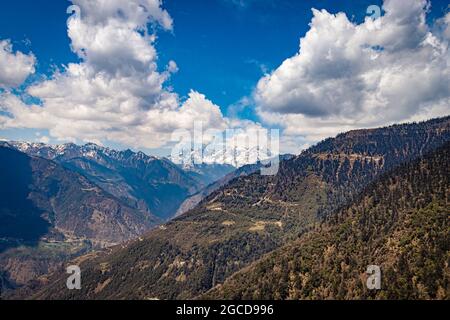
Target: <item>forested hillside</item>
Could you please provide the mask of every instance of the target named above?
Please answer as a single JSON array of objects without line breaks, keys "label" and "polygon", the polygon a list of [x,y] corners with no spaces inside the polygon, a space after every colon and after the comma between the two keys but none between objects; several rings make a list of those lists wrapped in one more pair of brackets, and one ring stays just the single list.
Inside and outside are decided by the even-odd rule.
[{"label": "forested hillside", "polygon": [[[450,142],[445,146],[419,160],[404,165],[383,176],[374,182],[351,204],[340,210],[313,231],[294,242],[278,250],[230,278],[206,294],[202,298],[225,299],[424,299],[450,299],[450,226],[449,222],[450,204]],[[379,265],[382,271],[382,285],[380,291],[369,291],[366,286],[366,268],[370,265]]]}]

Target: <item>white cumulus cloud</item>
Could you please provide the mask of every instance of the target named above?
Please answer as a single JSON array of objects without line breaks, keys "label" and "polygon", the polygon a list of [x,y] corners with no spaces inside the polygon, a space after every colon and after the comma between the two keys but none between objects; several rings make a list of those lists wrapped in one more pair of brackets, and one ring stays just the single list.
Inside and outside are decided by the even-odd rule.
[{"label": "white cumulus cloud", "polygon": [[14,52],[11,42],[8,40],[0,40],[0,89],[8,89],[16,87],[21,85],[25,81],[27,77],[35,72],[35,68],[36,60],[33,54],[24,54],[20,51]]},{"label": "white cumulus cloud", "polygon": [[440,20],[443,32],[434,34],[426,23],[427,1],[423,0],[406,1],[402,0],[385,0],[383,7],[385,13],[376,23],[369,17],[361,24],[352,23],[344,13],[332,14],[324,10],[313,9],[313,18],[310,24],[310,29],[300,41],[300,49],[296,55],[286,60],[274,71],[260,80],[254,94],[259,115],[268,123],[282,125],[290,140],[294,137],[299,137],[298,144],[315,142],[321,139],[350,129],[383,125],[401,121],[418,120],[445,115],[450,112],[449,55],[448,41],[449,15]]},{"label": "white cumulus cloud", "polygon": [[51,137],[61,140],[84,141],[112,141],[135,147],[156,148],[168,143],[173,130],[183,128],[192,128],[195,120],[202,120],[206,128],[224,129],[226,121],[219,108],[200,93],[192,91],[184,103],[177,94],[166,88],[165,84],[173,73],[179,71],[176,63],[171,61],[163,71],[158,70],[157,60],[158,56],[154,43],[156,39],[155,32],[158,28],[169,30],[173,28],[172,18],[162,7],[161,0],[72,0],[74,6],[69,9],[75,13],[68,19],[67,26],[73,52],[81,59],[81,63],[72,63],[53,74],[51,78],[35,83],[27,88],[27,93],[42,102],[38,105],[28,105],[15,95],[7,93],[0,97],[0,125],[4,128],[24,128],[47,129]]}]

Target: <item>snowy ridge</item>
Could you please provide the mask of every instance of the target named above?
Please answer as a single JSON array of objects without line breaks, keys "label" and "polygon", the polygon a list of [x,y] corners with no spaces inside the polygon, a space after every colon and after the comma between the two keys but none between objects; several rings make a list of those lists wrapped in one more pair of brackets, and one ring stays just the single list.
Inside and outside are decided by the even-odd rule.
[{"label": "snowy ridge", "polygon": [[208,165],[230,165],[236,168],[270,159],[278,155],[266,148],[264,149],[257,147],[236,146],[232,148],[228,148],[224,145],[217,145],[213,146],[209,145],[193,148],[185,148],[176,156],[171,157],[172,161],[187,170],[194,168],[199,165],[205,164]]},{"label": "snowy ridge", "polygon": [[80,146],[72,143],[68,143],[59,145],[52,145],[41,143],[22,142],[12,141],[6,143],[19,151],[36,156],[41,156],[52,160],[61,157],[74,158],[81,157],[99,160],[106,157],[120,161],[127,160],[132,160],[147,163],[157,160],[163,160],[156,157],[149,156],[142,152],[134,152],[130,150],[118,151],[92,143],[90,143]]}]

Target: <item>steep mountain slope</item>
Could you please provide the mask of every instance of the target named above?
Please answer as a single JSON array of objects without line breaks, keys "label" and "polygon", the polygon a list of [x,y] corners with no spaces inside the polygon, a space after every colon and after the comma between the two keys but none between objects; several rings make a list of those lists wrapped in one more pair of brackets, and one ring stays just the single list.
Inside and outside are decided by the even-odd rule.
[{"label": "steep mountain slope", "polygon": [[406,161],[417,158],[450,140],[450,116],[417,124],[408,124],[379,129],[350,132],[324,142],[295,158],[281,163],[277,176],[262,176],[257,173],[235,179],[225,186],[211,194],[194,209],[171,222],[151,232],[141,241],[135,241],[124,248],[118,247],[108,254],[84,261],[82,267],[85,282],[82,290],[75,292],[64,290],[64,276],[56,274],[50,279],[47,286],[38,291],[37,298],[100,298],[119,298],[123,299],[146,298],[174,299],[195,297],[227,279],[232,274],[313,228],[319,222],[355,196],[381,174]]},{"label": "steep mountain slope", "polygon": [[[210,184],[206,187],[201,190],[197,193],[189,197],[182,203],[177,212],[176,216],[180,216],[185,213],[194,208],[204,199],[215,191],[226,185],[235,179],[240,177],[247,176],[256,172],[261,169],[263,163],[259,162],[258,163],[245,165],[241,167],[230,172],[221,178]],[[293,155],[288,154],[279,156],[279,161],[285,161],[290,159],[294,157]]]},{"label": "steep mountain slope", "polygon": [[[351,204],[345,207],[315,230],[301,237],[296,241],[278,250],[230,278],[207,294],[202,298],[223,299],[436,299],[450,299],[450,226],[449,222],[450,202],[450,142],[445,146],[417,161],[401,166],[373,183]],[[366,270],[369,265],[378,265],[382,271],[382,284],[380,291],[368,291],[366,284]]]},{"label": "steep mountain slope", "polygon": [[204,199],[215,191],[226,185],[233,180],[240,177],[255,173],[257,171],[261,168],[260,164],[250,164],[239,168],[229,173],[220,179],[204,188],[197,193],[189,197],[182,203],[177,211],[176,215],[177,217],[193,209]]},{"label": "steep mountain slope", "polygon": [[21,151],[31,155],[42,157],[58,162],[64,166],[85,176],[93,183],[109,193],[127,203],[127,205],[158,217],[163,220],[172,218],[180,205],[187,197],[195,193],[210,183],[208,179],[212,179],[207,174],[194,176],[182,170],[167,159],[148,156],[141,152],[135,153],[130,150],[122,151],[117,151],[91,144],[80,146],[73,144],[68,144],[57,146],[52,146],[36,143],[9,142],[9,144]]},{"label": "steep mountain slope", "polygon": [[0,147],[0,166],[2,170],[0,177],[0,251],[0,270],[8,273],[11,280],[22,284],[34,276],[48,272],[55,263],[60,263],[62,259],[83,253],[90,249],[113,245],[135,238],[156,225],[159,220],[127,205],[93,184],[84,177],[63,167],[56,163],[42,158],[32,157],[10,148]]}]

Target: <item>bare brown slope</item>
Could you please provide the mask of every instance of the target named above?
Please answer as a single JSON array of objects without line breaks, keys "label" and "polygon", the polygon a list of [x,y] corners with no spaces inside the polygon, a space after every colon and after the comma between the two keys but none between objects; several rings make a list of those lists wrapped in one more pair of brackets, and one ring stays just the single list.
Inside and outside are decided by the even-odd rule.
[{"label": "bare brown slope", "polygon": [[36,157],[30,157],[25,154],[9,148],[0,147],[0,166],[3,172],[0,178],[1,197],[0,202],[0,269],[12,283],[23,284],[37,276],[47,273],[66,259],[84,253],[88,250],[117,244],[134,238],[154,227],[157,221],[137,210],[131,208],[93,184],[82,176],[64,168],[55,162]]}]

